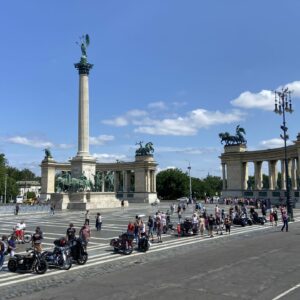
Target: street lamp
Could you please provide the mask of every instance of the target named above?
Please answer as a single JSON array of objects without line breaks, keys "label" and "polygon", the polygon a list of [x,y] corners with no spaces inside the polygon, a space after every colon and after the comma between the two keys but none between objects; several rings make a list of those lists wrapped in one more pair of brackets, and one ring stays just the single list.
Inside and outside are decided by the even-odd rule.
[{"label": "street lamp", "polygon": [[189,200],[191,203],[192,199],[192,192],[191,177],[191,168],[190,161],[188,161],[189,163],[188,169],[189,173]]},{"label": "street lamp", "polygon": [[287,147],[287,141],[289,137],[287,133],[288,128],[286,126],[285,112],[291,113],[293,112],[291,98],[291,90],[290,92],[288,88],[286,88],[279,91],[275,91],[275,107],[274,111],[275,113],[283,116],[283,125],[280,127],[284,133],[279,136],[284,140],[284,152],[285,170],[286,192],[286,202],[288,215],[289,215],[291,220],[293,220],[293,209],[290,197],[290,183],[288,171]]},{"label": "street lamp", "polygon": [[7,192],[7,178],[8,174],[5,174],[4,190],[4,202],[6,205],[6,200],[7,194],[6,196]]}]

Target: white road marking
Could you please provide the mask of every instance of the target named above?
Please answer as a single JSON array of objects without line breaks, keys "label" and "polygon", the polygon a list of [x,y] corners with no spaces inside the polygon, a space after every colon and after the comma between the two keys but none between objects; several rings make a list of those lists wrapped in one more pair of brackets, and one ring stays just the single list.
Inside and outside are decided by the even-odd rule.
[{"label": "white road marking", "polygon": [[282,293],[271,300],[278,300],[286,296],[286,295],[300,287],[300,283],[298,284]]}]

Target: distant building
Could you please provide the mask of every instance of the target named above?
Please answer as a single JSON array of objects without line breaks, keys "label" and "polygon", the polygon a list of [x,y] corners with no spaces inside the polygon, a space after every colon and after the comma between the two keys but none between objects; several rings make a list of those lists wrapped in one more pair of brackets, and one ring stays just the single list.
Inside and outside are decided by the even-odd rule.
[{"label": "distant building", "polygon": [[34,192],[38,198],[40,196],[41,186],[40,182],[36,181],[18,181],[17,183],[19,190],[19,195],[24,197],[24,196],[26,197],[27,192]]}]

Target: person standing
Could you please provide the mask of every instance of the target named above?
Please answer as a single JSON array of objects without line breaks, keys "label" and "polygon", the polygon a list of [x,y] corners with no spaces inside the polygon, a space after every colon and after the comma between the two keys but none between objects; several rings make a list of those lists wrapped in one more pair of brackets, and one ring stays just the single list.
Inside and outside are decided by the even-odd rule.
[{"label": "person standing", "polygon": [[153,234],[154,222],[152,216],[149,216],[147,226],[148,224],[148,236],[151,237],[151,242],[153,242]]},{"label": "person standing", "polygon": [[53,215],[55,214],[55,205],[53,204],[51,204],[50,209],[50,214]]},{"label": "person standing", "polygon": [[123,213],[124,211],[124,203],[125,205],[123,198],[121,201],[121,209]]},{"label": "person standing", "polygon": [[2,270],[5,259],[5,253],[7,250],[7,236],[5,235],[3,235],[1,240],[0,241],[0,271]]},{"label": "person standing", "polygon": [[200,215],[200,233],[202,237],[204,234],[205,223],[205,219],[203,215],[204,214]]},{"label": "person standing", "polygon": [[102,217],[100,213],[97,213],[96,218],[96,227],[97,231],[100,231],[102,227]]},{"label": "person standing", "polygon": [[157,227],[156,231],[157,233],[158,243],[162,243],[162,234],[163,226],[160,218],[157,217],[156,221]]},{"label": "person standing", "polygon": [[278,218],[278,213],[276,207],[273,209],[273,215],[275,226],[277,226]]},{"label": "person standing", "polygon": [[231,220],[229,216],[230,215],[227,215],[224,221],[226,233],[230,234],[231,226]]},{"label": "person standing", "polygon": [[85,244],[85,248],[86,248],[90,239],[91,235],[90,229],[89,225],[85,223],[80,230],[79,235],[80,237],[84,243]]},{"label": "person standing", "polygon": [[15,210],[15,215],[18,215],[20,207],[18,203],[16,203]]},{"label": "person standing", "polygon": [[209,236],[212,237],[213,237],[213,228],[215,221],[215,219],[211,213],[210,216],[208,218]]},{"label": "person standing", "polygon": [[33,234],[32,239],[32,245],[35,250],[40,253],[42,252],[42,247],[41,245],[43,237],[43,234],[40,227],[36,227],[35,233]]},{"label": "person standing", "polygon": [[288,215],[286,210],[284,208],[282,211],[282,217],[283,225],[281,229],[282,233],[285,227],[286,231],[287,233],[288,231]]},{"label": "person standing", "polygon": [[66,236],[68,241],[71,241],[75,239],[76,229],[74,227],[73,223],[71,223],[70,222],[69,227],[66,232]]},{"label": "person standing", "polygon": [[85,217],[85,224],[89,225],[90,217],[90,215],[89,210],[86,210]]}]

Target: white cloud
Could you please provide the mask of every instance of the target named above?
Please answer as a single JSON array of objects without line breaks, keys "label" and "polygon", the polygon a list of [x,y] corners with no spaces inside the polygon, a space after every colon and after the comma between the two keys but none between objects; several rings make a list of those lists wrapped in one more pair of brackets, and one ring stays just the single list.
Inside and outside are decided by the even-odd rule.
[{"label": "white cloud", "polygon": [[103,120],[102,123],[108,125],[117,126],[115,127],[120,127],[127,126],[129,124],[128,120],[124,117],[118,117],[113,119],[107,120]]},{"label": "white cloud", "polygon": [[148,108],[162,110],[168,109],[167,108],[166,104],[162,101],[157,101],[159,102],[153,102],[148,104]]},{"label": "white cloud", "polygon": [[234,110],[228,113],[223,113],[219,111],[208,111],[204,109],[196,109],[196,110],[189,112],[183,117],[171,118],[160,120],[152,120],[152,126],[140,126],[133,131],[140,133],[144,133],[154,135],[165,135],[184,136],[188,136],[197,134],[198,130],[202,128],[207,128],[214,125],[221,124],[225,124],[239,121],[242,119],[243,113],[238,110]]},{"label": "white cloud", "polygon": [[185,154],[199,155],[203,154],[219,152],[220,150],[216,148],[202,148],[184,147],[168,147],[163,146],[155,148],[155,152],[159,153],[168,152],[180,153],[180,154],[184,153]]},{"label": "white cloud", "polygon": [[[259,144],[261,148],[272,149],[270,148],[275,148],[284,147],[284,140],[280,138],[272,138],[274,139],[264,140],[259,143]],[[287,143],[288,145],[292,145],[293,144],[292,141],[288,140]]]},{"label": "white cloud", "polygon": [[98,153],[94,153],[93,156],[95,158],[99,161],[102,162],[116,162],[117,160],[121,161],[128,160],[128,157],[126,155],[120,154],[116,154]]},{"label": "white cloud", "polygon": [[[274,98],[275,100],[274,92],[270,90],[263,90],[255,94],[249,91],[247,91],[242,93],[236,98],[229,102],[234,106],[243,108],[248,109],[254,108],[272,111],[273,109],[274,111]],[[279,86],[276,90],[280,90],[287,87],[292,91],[292,95],[295,97],[300,97],[300,81],[294,81],[283,86]]]},{"label": "white cloud", "polygon": [[37,148],[50,148],[54,147],[54,144],[50,142],[37,139],[30,139],[26,137],[20,136],[13,136],[15,137],[10,137],[6,139],[7,142],[15,144],[19,144]]},{"label": "white cloud", "polygon": [[63,144],[58,144],[57,147],[61,149],[69,149],[74,147],[75,146],[71,144],[67,144],[61,143]]},{"label": "white cloud", "polygon": [[90,140],[90,145],[103,145],[107,142],[114,140],[114,136],[108,135],[101,135],[97,137],[92,137],[91,135]]},{"label": "white cloud", "polygon": [[129,117],[143,117],[149,114],[147,113],[149,112],[147,112],[143,110],[133,109],[135,110],[131,110],[126,113],[126,116]]}]

